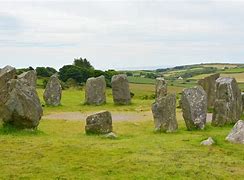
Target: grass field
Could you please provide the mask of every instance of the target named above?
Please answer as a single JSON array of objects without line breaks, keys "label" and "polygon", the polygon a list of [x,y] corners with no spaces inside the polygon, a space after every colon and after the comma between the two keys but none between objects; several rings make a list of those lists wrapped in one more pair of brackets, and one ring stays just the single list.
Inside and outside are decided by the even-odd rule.
[{"label": "grass field", "polygon": [[[88,136],[84,134],[84,122],[77,121],[42,120],[37,131],[18,131],[6,128],[0,128],[0,141],[2,145],[0,147],[0,179],[149,179],[242,179],[244,176],[244,158],[243,145],[231,144],[224,140],[232,127],[216,128],[209,126],[203,131],[187,131],[182,120],[179,120],[179,132],[171,134],[161,134],[153,132],[153,123],[151,120],[140,122],[114,122],[114,131],[118,134],[119,138],[114,140],[104,138],[103,136]],[[211,136],[216,140],[217,144],[211,147],[202,147],[199,142]]]},{"label": "grass field", "polygon": [[[131,83],[130,85],[131,93],[132,91],[135,95],[132,99],[132,104],[129,106],[124,106],[114,105],[112,97],[112,92],[110,88],[108,88],[106,93],[107,95],[107,103],[103,105],[100,106],[84,105],[85,94],[84,89],[78,90],[80,89],[72,89],[64,90],[62,96],[62,102],[61,100],[62,105],[58,107],[50,107],[46,106],[42,109],[44,109],[44,114],[49,114],[55,112],[73,112],[75,111],[84,112],[105,110],[108,109],[112,111],[150,111],[151,109],[151,104],[154,102],[155,86],[150,84],[135,84]],[[175,93],[177,94],[182,92],[183,88],[184,87],[170,86],[168,88],[168,92],[171,93]],[[42,104],[44,105],[43,95],[44,89],[37,89]]]}]

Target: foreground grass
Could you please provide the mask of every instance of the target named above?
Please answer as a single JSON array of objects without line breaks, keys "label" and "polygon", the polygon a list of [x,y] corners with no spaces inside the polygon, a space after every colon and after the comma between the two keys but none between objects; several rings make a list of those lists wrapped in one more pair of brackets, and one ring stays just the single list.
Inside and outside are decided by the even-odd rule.
[{"label": "foreground grass", "polygon": [[[133,122],[114,122],[114,130],[119,136],[117,140],[106,139],[101,136],[88,136],[84,134],[84,122],[78,121],[74,121],[42,120],[37,131],[17,131],[12,129],[0,128],[0,179],[150,179],[167,179],[171,178],[182,179],[240,179],[244,178],[244,156],[243,145],[230,144],[224,140],[232,127],[215,128],[208,126],[205,131],[186,131],[184,124],[180,120],[180,128],[177,133],[169,134],[160,134],[153,131],[153,121]],[[199,145],[201,141],[211,135],[218,143],[211,147],[203,147]]]}]

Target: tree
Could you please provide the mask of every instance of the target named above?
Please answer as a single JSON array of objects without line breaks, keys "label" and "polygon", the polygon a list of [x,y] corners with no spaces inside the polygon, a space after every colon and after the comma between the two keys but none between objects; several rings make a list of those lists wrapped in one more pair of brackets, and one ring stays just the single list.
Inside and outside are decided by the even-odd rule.
[{"label": "tree", "polygon": [[81,68],[90,69],[94,69],[94,68],[86,58],[82,59],[81,57],[76,59],[75,57],[73,65],[77,66]]},{"label": "tree", "polygon": [[91,78],[93,74],[93,70],[89,69],[82,68],[74,65],[66,65],[62,67],[59,71],[60,79],[65,82],[69,79],[71,78],[75,80],[78,83],[82,83],[86,82],[86,81],[90,76]]},{"label": "tree", "polygon": [[49,77],[58,72],[53,68],[51,67],[38,67],[36,68],[37,76],[44,77]]}]

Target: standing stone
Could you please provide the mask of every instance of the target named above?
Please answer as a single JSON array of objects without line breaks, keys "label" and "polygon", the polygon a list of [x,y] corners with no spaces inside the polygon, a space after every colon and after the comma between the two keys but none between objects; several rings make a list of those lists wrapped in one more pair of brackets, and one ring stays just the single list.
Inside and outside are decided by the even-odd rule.
[{"label": "standing stone", "polygon": [[104,76],[100,76],[96,78],[93,77],[88,79],[86,83],[85,92],[85,102],[86,104],[99,105],[106,103],[106,83],[105,78]]},{"label": "standing stone", "polygon": [[36,88],[37,75],[35,70],[30,70],[32,71],[25,72],[19,75],[18,78],[19,79],[24,83],[26,83],[26,84],[35,88]]},{"label": "standing stone", "polygon": [[241,92],[235,79],[234,78],[222,77],[221,77],[216,80],[216,100],[215,100],[213,116],[212,121],[212,125],[217,126],[222,126],[226,124],[236,123],[240,118],[242,113],[242,103]]},{"label": "standing stone", "polygon": [[119,75],[114,75],[112,78],[112,83],[111,81],[112,87],[113,99],[115,104],[120,104],[124,105],[132,103],[131,102],[131,96],[129,87],[129,83],[126,75],[125,74],[121,74]]},{"label": "standing stone", "polygon": [[156,100],[156,102],[152,104],[152,111],[154,119],[155,129],[156,131],[169,132],[173,132],[177,130],[178,128],[178,126],[176,118],[176,95],[174,94],[169,94],[165,96],[162,96]]},{"label": "standing stone", "polygon": [[36,128],[38,125],[40,120],[43,113],[39,98],[36,91],[34,87],[30,86],[28,86],[20,80],[16,79],[13,79],[8,81],[4,87],[5,88],[1,88],[0,93],[0,117],[3,121],[5,123],[11,124],[16,127],[21,128]]},{"label": "standing stone", "polygon": [[47,105],[52,106],[59,106],[61,103],[62,92],[62,88],[60,82],[59,78],[58,80],[58,76],[59,75],[55,74],[51,76],[46,86],[46,87],[43,97]]},{"label": "standing stone", "polygon": [[199,129],[204,129],[206,123],[207,109],[207,97],[206,93],[201,86],[197,86],[193,88],[184,89],[182,93],[181,102],[183,114],[183,117],[184,119],[188,130]]},{"label": "standing stone", "polygon": [[207,93],[208,107],[209,108],[213,107],[214,105],[216,93],[216,79],[218,79],[220,75],[219,73],[215,74],[214,74],[204,78],[205,79],[200,79],[198,82],[199,85],[202,86],[206,93]]},{"label": "standing stone", "polygon": [[243,120],[239,120],[234,126],[232,130],[226,138],[226,140],[233,143],[244,144],[244,122]]},{"label": "standing stone", "polygon": [[156,78],[156,86],[155,90],[156,98],[158,98],[162,96],[166,96],[167,94],[167,84],[164,78]]},{"label": "standing stone", "polygon": [[85,130],[87,134],[106,134],[112,132],[112,118],[111,113],[107,111],[102,111],[104,112],[101,112],[91,115],[87,117],[86,122]]},{"label": "standing stone", "polygon": [[16,77],[16,69],[10,66],[8,66],[4,67],[2,70],[1,68],[0,75],[0,88],[1,88],[6,85],[9,80],[17,78]]}]

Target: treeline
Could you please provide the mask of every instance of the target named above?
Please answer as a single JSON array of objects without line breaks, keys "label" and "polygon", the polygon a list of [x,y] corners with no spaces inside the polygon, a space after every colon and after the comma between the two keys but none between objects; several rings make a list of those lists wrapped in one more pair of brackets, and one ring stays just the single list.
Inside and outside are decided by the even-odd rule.
[{"label": "treeline", "polygon": [[[84,85],[87,79],[91,77],[97,77],[103,75],[105,76],[106,82],[108,87],[111,87],[111,80],[112,76],[118,74],[115,70],[110,70],[104,71],[95,69],[86,58],[82,59],[83,58],[75,58],[72,65],[65,65],[57,71],[57,70],[51,67],[36,67],[36,72],[38,77],[43,79],[44,83],[43,81],[44,87],[47,82],[47,79],[51,76],[56,73],[58,73],[61,81],[62,81],[62,85],[64,88],[72,86],[79,86]],[[18,74],[31,70],[35,70],[31,67],[28,68],[18,69]]]}]

